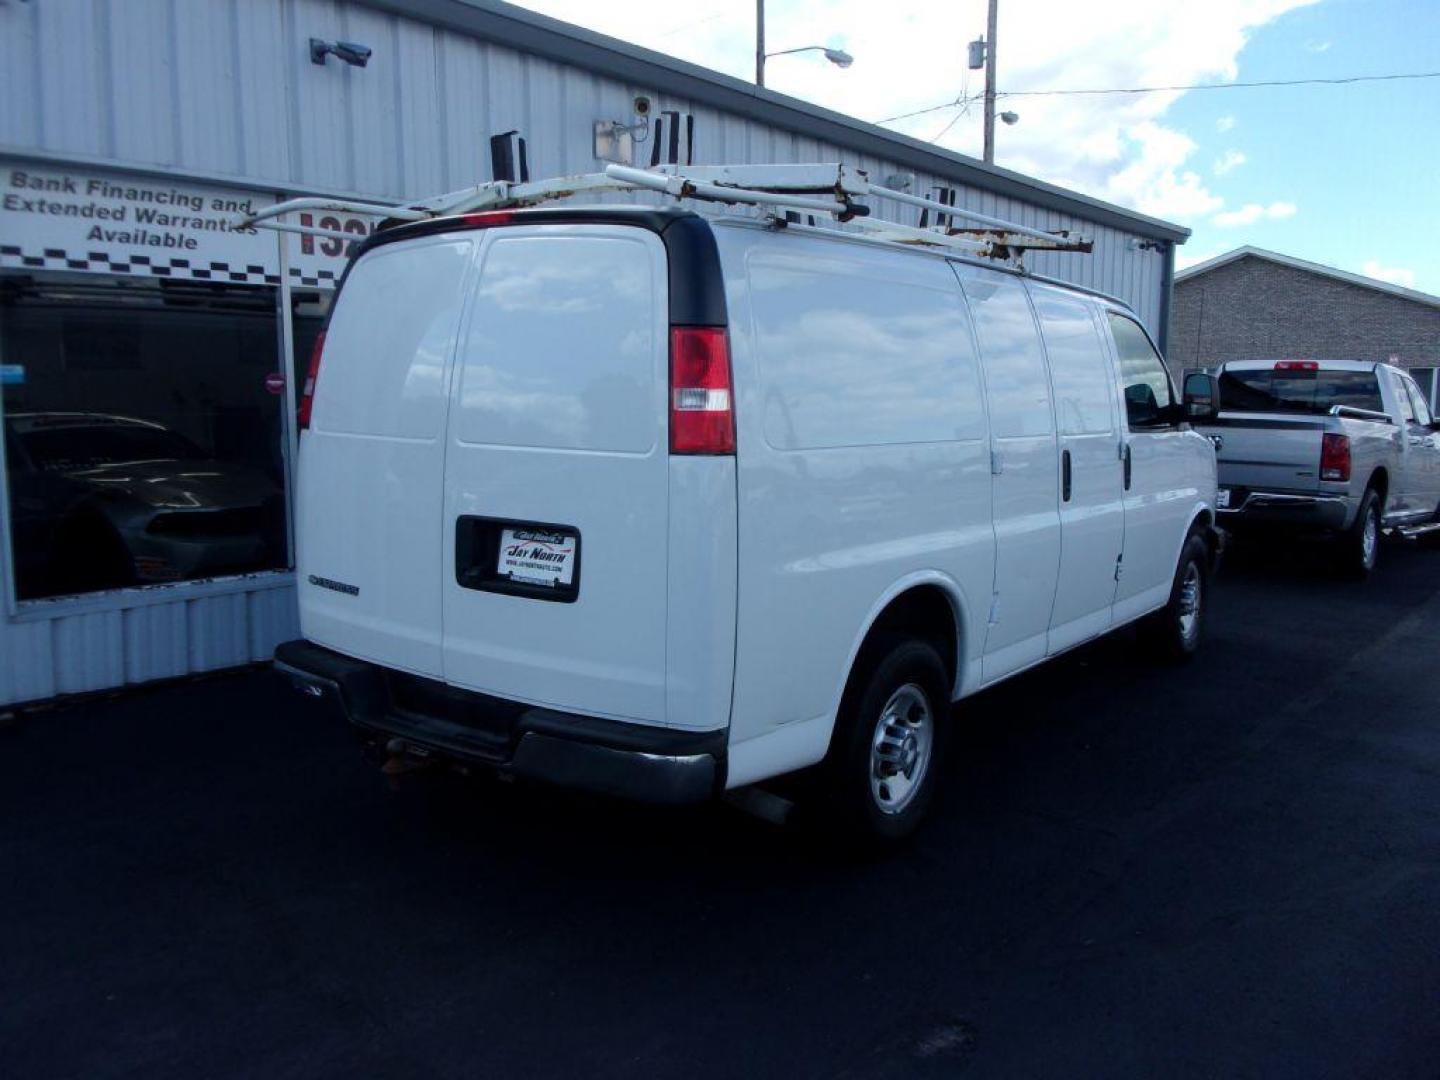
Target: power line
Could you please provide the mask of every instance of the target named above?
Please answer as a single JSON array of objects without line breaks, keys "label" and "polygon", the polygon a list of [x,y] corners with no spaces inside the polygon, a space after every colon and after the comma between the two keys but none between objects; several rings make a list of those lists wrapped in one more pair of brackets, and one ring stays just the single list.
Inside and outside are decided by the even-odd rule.
[{"label": "power line", "polygon": [[1440,71],[1415,73],[1398,73],[1330,78],[1314,78],[1287,80],[1267,80],[1127,88],[1027,90],[1002,92],[996,95],[1010,97],[1027,96],[1129,94],[1180,91],[1307,85],[1339,85],[1370,82],[1440,78]]},{"label": "power line", "polygon": [[[1340,85],[1368,82],[1440,78],[1440,71],[1435,72],[1398,73],[1330,78],[1318,78],[1287,80],[1263,80],[1236,82],[1126,88],[1059,89],[997,92],[997,97],[1130,94],[1200,90],[1303,85]],[[950,101],[874,121],[878,125],[928,114],[964,104],[969,100],[963,96]]]},{"label": "power line", "polygon": [[969,112],[970,101],[965,101],[961,105],[955,116],[950,120],[944,128],[928,140],[931,143],[937,142],[953,128],[959,120]]},{"label": "power line", "polygon": [[927,114],[958,106],[969,104],[967,99],[961,97],[947,102],[906,113],[881,119],[873,122],[878,124],[882,124]]}]

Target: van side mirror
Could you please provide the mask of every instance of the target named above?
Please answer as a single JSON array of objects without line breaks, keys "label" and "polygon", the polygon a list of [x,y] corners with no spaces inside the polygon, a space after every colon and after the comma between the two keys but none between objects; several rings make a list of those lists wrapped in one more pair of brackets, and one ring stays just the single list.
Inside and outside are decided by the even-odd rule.
[{"label": "van side mirror", "polygon": [[1191,421],[1202,421],[1213,420],[1218,416],[1220,400],[1219,383],[1216,376],[1203,372],[1190,372],[1184,376],[1182,400],[1185,418]]}]

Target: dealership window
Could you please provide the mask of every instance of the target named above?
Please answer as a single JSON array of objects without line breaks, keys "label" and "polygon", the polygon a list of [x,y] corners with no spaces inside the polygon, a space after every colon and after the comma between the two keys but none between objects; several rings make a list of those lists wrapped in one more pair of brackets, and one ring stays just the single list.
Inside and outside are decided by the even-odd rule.
[{"label": "dealership window", "polygon": [[238,574],[287,567],[282,423],[284,399],[270,374],[279,370],[275,289],[178,280],[35,272],[0,275],[0,363],[4,364],[3,408],[6,467],[15,593],[20,600]]}]

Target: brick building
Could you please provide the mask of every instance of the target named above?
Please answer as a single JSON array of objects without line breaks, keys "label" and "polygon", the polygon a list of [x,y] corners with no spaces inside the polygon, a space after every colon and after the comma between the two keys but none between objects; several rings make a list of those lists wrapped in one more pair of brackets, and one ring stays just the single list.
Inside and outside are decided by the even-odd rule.
[{"label": "brick building", "polygon": [[1174,372],[1217,365],[1228,360],[1298,358],[1388,361],[1416,370],[1417,381],[1435,398],[1435,373],[1440,367],[1440,297],[1261,249],[1245,246],[1176,274],[1168,354]]}]

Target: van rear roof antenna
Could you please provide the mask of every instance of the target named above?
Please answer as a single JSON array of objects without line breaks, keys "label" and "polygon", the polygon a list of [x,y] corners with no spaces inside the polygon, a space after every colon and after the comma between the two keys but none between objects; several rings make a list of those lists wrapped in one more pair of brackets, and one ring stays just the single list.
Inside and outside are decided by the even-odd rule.
[{"label": "van rear roof antenna", "polygon": [[[925,245],[959,250],[968,254],[1004,259],[1028,250],[1091,252],[1093,242],[1064,230],[1050,232],[871,183],[864,171],[839,163],[776,165],[667,166],[643,169],[611,163],[601,172],[522,182],[498,180],[412,202],[388,204],[312,197],[287,200],[237,220],[238,228],[265,228],[352,241],[355,234],[281,220],[290,212],[305,210],[360,214],[384,218],[387,225],[476,212],[530,207],[578,195],[647,191],[682,199],[826,215],[874,238],[906,245]],[[924,228],[873,219],[865,198],[887,199],[935,212],[941,221],[965,220],[977,227],[961,228],[950,225]]]}]

